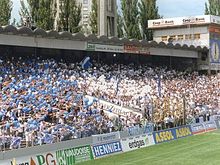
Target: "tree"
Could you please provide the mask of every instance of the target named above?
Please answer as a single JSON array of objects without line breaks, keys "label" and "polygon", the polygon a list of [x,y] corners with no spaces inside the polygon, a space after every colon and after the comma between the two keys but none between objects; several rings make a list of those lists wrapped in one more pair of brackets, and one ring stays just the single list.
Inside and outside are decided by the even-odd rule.
[{"label": "tree", "polygon": [[70,27],[70,31],[71,33],[75,33],[81,31],[81,26],[79,24],[81,20],[81,12],[82,6],[81,4],[77,5],[76,2],[77,1],[72,0],[70,4],[70,19],[69,23]]},{"label": "tree", "polygon": [[206,2],[205,5],[205,14],[210,15],[208,14],[213,15],[220,16],[220,0],[208,0],[208,5]]},{"label": "tree", "polygon": [[46,29],[44,30],[49,30],[54,29],[55,14],[56,14],[55,8],[55,4],[53,0],[27,0],[28,6],[28,7],[21,8],[20,14],[25,14],[29,13],[28,15],[30,16],[30,20],[32,20],[32,24],[33,23],[39,28]]},{"label": "tree", "polygon": [[141,0],[138,6],[139,6],[140,14],[140,22],[142,37],[142,39],[152,40],[153,39],[153,35],[152,30],[149,30],[147,29],[148,25],[148,20],[152,19],[156,19],[160,18],[160,15],[158,13],[158,7],[156,5],[156,0]]},{"label": "tree", "polygon": [[34,18],[37,18],[35,24],[36,22],[36,26],[43,29],[47,30],[51,30],[54,29],[55,13],[55,11],[53,5],[53,0],[40,0],[39,4],[39,8],[36,13],[37,15],[38,16]]},{"label": "tree", "polygon": [[122,9],[122,13],[124,22],[124,29],[126,37],[130,39],[135,38],[140,39],[141,37],[139,26],[139,17],[138,4],[138,0],[121,0]]},{"label": "tree", "polygon": [[119,12],[117,15],[117,26],[118,38],[123,38],[124,37],[123,30],[123,19],[121,15],[120,14]]},{"label": "tree", "polygon": [[0,0],[0,24],[1,26],[6,25],[8,25],[10,22],[11,17],[12,5],[12,1],[10,0]]},{"label": "tree", "polygon": [[92,0],[92,3],[90,17],[90,24],[91,30],[93,34],[98,34],[98,4],[97,0]]},{"label": "tree", "polygon": [[60,4],[60,18],[59,22],[60,20],[59,24],[60,28],[59,26],[59,30],[68,31],[69,23],[70,12],[69,5],[70,0],[65,0],[61,3]]},{"label": "tree", "polygon": [[19,13],[19,14],[21,18],[20,22],[20,26],[24,26],[31,27],[32,20],[30,19],[32,18],[31,15],[30,9],[27,7],[24,1],[25,0],[20,0],[21,7]]},{"label": "tree", "polygon": [[40,0],[27,0],[29,10],[31,17],[31,18],[35,23],[38,22],[38,12],[39,8]]},{"label": "tree", "polygon": [[81,26],[80,28],[79,24],[81,20],[81,4],[77,5],[76,0],[64,0],[63,3],[60,4],[60,9],[61,13],[60,14],[59,27],[58,29],[60,30],[69,31],[73,33],[78,32],[81,30]]}]

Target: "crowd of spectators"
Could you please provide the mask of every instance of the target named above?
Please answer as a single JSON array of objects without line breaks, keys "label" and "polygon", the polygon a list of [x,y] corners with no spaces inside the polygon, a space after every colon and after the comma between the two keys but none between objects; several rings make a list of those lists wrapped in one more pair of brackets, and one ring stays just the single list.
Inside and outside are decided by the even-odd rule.
[{"label": "crowd of spectators", "polygon": [[[137,126],[142,126],[147,122],[154,122],[158,129],[176,126],[184,124],[184,120],[196,122],[202,117],[202,120],[208,120],[211,115],[219,113],[220,91],[220,79],[219,75],[200,75],[196,72],[190,73],[183,72],[157,67],[151,67],[144,65],[139,66],[118,64],[107,65],[102,63],[92,62],[92,67],[86,70],[82,68],[80,63],[66,63],[61,60],[59,62],[52,59],[30,58],[29,59],[22,57],[17,58],[13,57],[8,57],[0,60],[0,121],[1,125],[0,138],[1,147],[18,148],[22,139],[25,139],[26,146],[37,145],[76,138],[80,138],[102,133],[120,130],[125,130],[131,127]],[[132,108],[144,115],[138,115],[110,117],[107,112],[108,110],[94,98],[91,104],[85,96],[88,95],[98,99],[102,99],[121,106]]]}]

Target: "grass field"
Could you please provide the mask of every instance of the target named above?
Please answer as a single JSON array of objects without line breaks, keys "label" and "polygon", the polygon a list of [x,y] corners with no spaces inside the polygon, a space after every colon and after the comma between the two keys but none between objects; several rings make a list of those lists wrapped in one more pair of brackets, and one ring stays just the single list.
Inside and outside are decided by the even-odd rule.
[{"label": "grass field", "polygon": [[100,159],[89,161],[79,164],[80,165],[220,165],[220,130],[218,131],[212,132],[204,134],[193,136],[157,145],[133,151],[115,155],[107,157]]}]

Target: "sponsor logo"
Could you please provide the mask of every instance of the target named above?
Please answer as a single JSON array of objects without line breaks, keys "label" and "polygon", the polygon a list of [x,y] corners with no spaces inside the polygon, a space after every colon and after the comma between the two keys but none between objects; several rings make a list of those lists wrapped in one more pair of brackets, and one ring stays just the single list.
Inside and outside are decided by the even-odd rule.
[{"label": "sponsor logo", "polygon": [[36,164],[31,164],[28,162],[17,163],[15,158],[11,161],[11,165],[34,165]]},{"label": "sponsor logo", "polygon": [[[26,161],[22,162],[19,160],[14,159],[11,161],[11,165],[56,165],[56,161],[52,153],[48,153],[44,155],[38,155],[36,156],[36,160],[31,157],[29,161]],[[20,163],[17,163],[18,162]]]},{"label": "sponsor logo", "polygon": [[153,22],[153,26],[161,26],[174,25],[174,21],[172,20],[163,20],[159,21],[155,21]]},{"label": "sponsor logo", "polygon": [[198,124],[194,125],[191,125],[192,130],[193,134],[197,134],[200,133],[205,132],[205,128],[204,128],[203,124]]},{"label": "sponsor logo", "polygon": [[87,46],[87,50],[91,50],[94,51],[95,49],[95,44],[89,44],[88,42]]},{"label": "sponsor logo", "polygon": [[182,20],[183,24],[196,23],[204,23],[205,22],[205,18],[198,18],[194,17],[196,18],[190,18],[184,19]]},{"label": "sponsor logo", "polygon": [[49,153],[45,155],[37,155],[36,157],[39,165],[56,165],[56,161],[52,153]]},{"label": "sponsor logo", "polygon": [[168,141],[184,137],[189,136],[193,135],[192,134],[192,132],[190,126],[183,126],[185,127],[180,127],[167,130],[156,132],[153,133],[155,141],[155,143],[159,143]]},{"label": "sponsor logo", "polygon": [[192,133],[189,127],[185,127],[177,129],[176,130],[176,137],[179,138],[187,136],[192,135]]},{"label": "sponsor logo", "polygon": [[143,140],[134,140],[133,142],[129,142],[128,145],[130,149],[136,148],[140,148],[141,146],[145,146],[146,142]]},{"label": "sponsor logo", "polygon": [[93,146],[94,155],[97,157],[98,157],[114,153],[119,152],[123,151],[122,150],[122,149],[121,145],[119,141],[115,142],[104,144]]},{"label": "sponsor logo", "polygon": [[113,133],[109,133],[101,135],[92,135],[93,140],[93,144],[104,143],[108,141],[118,141],[116,140],[120,139],[120,135],[119,132],[111,132]]},{"label": "sponsor logo", "polygon": [[98,141],[107,141],[112,140],[117,138],[115,134],[112,135],[104,136],[97,137]]},{"label": "sponsor logo", "polygon": [[166,131],[160,132],[155,133],[155,138],[156,136],[155,140],[156,138],[156,143],[159,143],[167,141],[174,140],[175,139],[173,134],[172,133],[171,129],[170,131]]},{"label": "sponsor logo", "polygon": [[82,146],[84,147],[80,147],[69,149],[61,150],[56,152],[57,161],[58,165],[72,165],[76,163],[84,161],[93,159],[92,152],[90,146]]}]

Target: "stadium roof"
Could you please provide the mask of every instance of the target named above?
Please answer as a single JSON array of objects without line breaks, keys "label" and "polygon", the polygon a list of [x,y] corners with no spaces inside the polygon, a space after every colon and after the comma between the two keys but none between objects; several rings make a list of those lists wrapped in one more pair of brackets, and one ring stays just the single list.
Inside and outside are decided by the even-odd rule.
[{"label": "stadium roof", "polygon": [[113,37],[101,36],[97,36],[93,34],[88,35],[84,35],[84,34],[79,32],[79,33],[72,34],[69,32],[64,32],[50,31],[46,31],[42,29],[38,28],[34,30],[34,31],[27,27],[23,27],[17,28],[11,25],[6,26],[0,27],[0,35],[2,34],[7,35],[26,36],[39,38],[52,39],[64,40],[81,41],[95,43],[99,44],[99,43],[103,44],[116,45],[133,45],[151,47],[169,48],[174,49],[190,50],[197,51],[208,51],[207,47],[196,46],[198,47],[192,46],[194,45],[189,46],[185,44],[184,45],[169,43],[167,44],[163,42],[158,43],[154,41],[150,41],[133,39],[121,38]]}]

